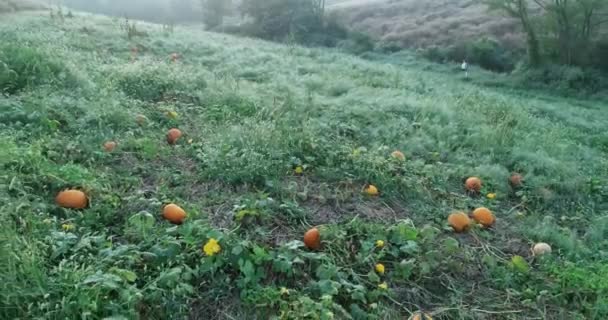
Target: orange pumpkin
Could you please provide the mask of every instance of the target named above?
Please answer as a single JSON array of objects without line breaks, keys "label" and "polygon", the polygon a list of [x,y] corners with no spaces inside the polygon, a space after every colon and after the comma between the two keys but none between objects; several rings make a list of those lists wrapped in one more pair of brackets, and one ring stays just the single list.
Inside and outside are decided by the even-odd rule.
[{"label": "orange pumpkin", "polygon": [[321,243],[320,242],[320,233],[318,229],[316,228],[312,228],[305,233],[304,238],[304,243],[306,247],[312,250],[315,250],[319,248]]},{"label": "orange pumpkin", "polygon": [[511,176],[509,179],[511,186],[516,187],[517,187],[521,186],[523,181],[523,177],[521,174],[515,173],[511,175]]},{"label": "orange pumpkin", "polygon": [[490,227],[494,224],[496,219],[495,218],[494,214],[488,209],[484,207],[481,207],[474,210],[472,215],[474,220],[485,227]]},{"label": "orange pumpkin", "polygon": [[103,146],[106,152],[111,152],[116,148],[117,144],[116,142],[112,141],[106,141]]},{"label": "orange pumpkin", "polygon": [[174,204],[167,204],[163,209],[163,217],[170,222],[177,225],[181,225],[187,217],[187,213],[180,207]]},{"label": "orange pumpkin", "polygon": [[467,179],[465,183],[465,187],[468,191],[473,192],[478,192],[481,190],[482,184],[481,180],[477,177],[471,177]]},{"label": "orange pumpkin", "polygon": [[83,209],[87,207],[88,203],[88,199],[85,193],[79,190],[66,190],[59,192],[55,199],[56,202],[60,207],[74,209]]},{"label": "orange pumpkin", "polygon": [[400,151],[397,150],[393,152],[392,151],[391,156],[395,159],[396,159],[400,161],[405,161],[405,155]]},{"label": "orange pumpkin", "polygon": [[174,129],[170,129],[167,134],[167,142],[172,145],[176,143],[179,138],[181,138],[182,134],[182,133],[179,129],[173,128]]},{"label": "orange pumpkin", "polygon": [[471,222],[468,216],[464,213],[460,212],[456,212],[449,215],[448,220],[448,222],[453,229],[457,232],[463,232],[469,229]]}]

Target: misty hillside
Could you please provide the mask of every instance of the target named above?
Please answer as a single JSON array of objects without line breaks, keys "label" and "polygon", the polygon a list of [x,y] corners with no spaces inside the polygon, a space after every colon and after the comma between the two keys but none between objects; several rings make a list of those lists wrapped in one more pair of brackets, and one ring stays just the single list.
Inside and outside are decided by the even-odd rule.
[{"label": "misty hillside", "polygon": [[62,5],[78,10],[121,17],[127,17],[134,19],[144,20],[162,23],[202,22],[202,9],[200,0],[131,0],[127,1],[121,0],[64,0]]},{"label": "misty hillside", "polygon": [[368,33],[384,41],[397,44],[402,47],[411,48],[428,47],[432,45],[448,46],[488,37],[496,39],[505,46],[511,48],[522,48],[523,44],[522,38],[516,21],[496,13],[488,13],[487,8],[473,0],[402,0],[398,1],[390,0],[335,0],[329,8],[339,13],[346,25],[356,30]]},{"label": "misty hillside", "polygon": [[31,10],[35,10],[44,9],[46,6],[44,1],[40,0],[0,0],[0,13],[7,13],[20,11]]},{"label": "misty hillside", "polygon": [[[430,62],[409,51],[387,54],[365,51],[360,57],[337,48],[307,47],[293,41],[282,43],[206,31],[199,25],[166,25],[75,11],[68,15],[59,10],[0,14],[0,296],[0,319],[167,320],[267,320],[519,320],[523,319],[608,320],[608,105],[604,85],[581,70],[560,65],[554,69],[565,75],[554,88],[531,76],[548,74],[545,69],[529,70],[530,80],[515,86],[512,75]],[[420,22],[441,20],[432,13],[441,11],[447,19],[462,20],[464,30],[477,7],[421,2],[412,6]],[[399,16],[416,16],[387,3],[379,13],[393,19],[386,27],[398,35]],[[354,6],[352,12],[368,25],[375,14]],[[270,18],[272,23],[293,18],[290,6]],[[149,14],[154,6],[140,0],[136,9]],[[282,35],[293,31],[280,24]],[[419,35],[408,41],[429,41]],[[427,33],[440,33],[427,25]]]}]

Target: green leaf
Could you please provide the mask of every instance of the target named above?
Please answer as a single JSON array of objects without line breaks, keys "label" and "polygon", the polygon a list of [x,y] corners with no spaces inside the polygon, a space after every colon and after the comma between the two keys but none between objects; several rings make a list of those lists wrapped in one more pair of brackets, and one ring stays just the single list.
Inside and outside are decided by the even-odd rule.
[{"label": "green leaf", "polygon": [[400,251],[401,251],[408,254],[414,254],[418,252],[419,250],[418,244],[416,242],[412,241],[407,241],[405,244],[400,247]]},{"label": "green leaf", "polygon": [[459,248],[459,241],[451,237],[448,237],[442,241],[442,246],[444,250],[444,252],[449,253],[453,253],[457,252]]},{"label": "green leaf", "polygon": [[328,295],[332,296],[337,294],[338,293],[341,286],[340,284],[334,281],[328,280],[320,280],[317,284],[318,287],[320,291],[321,295]]},{"label": "green leaf", "polygon": [[334,278],[337,273],[337,267],[334,265],[321,265],[316,269],[316,274],[319,279],[330,279]]},{"label": "green leaf", "polygon": [[530,268],[528,264],[523,257],[516,255],[517,256],[513,256],[511,260],[511,264],[512,268],[521,273],[528,273]]},{"label": "green leaf", "polygon": [[370,281],[373,282],[379,282],[380,280],[379,276],[372,270],[367,274],[367,275]]},{"label": "green leaf", "polygon": [[234,247],[231,252],[232,252],[232,254],[237,256],[240,255],[243,251],[243,247],[239,245],[238,245]]},{"label": "green leaf", "polygon": [[134,272],[124,269],[116,268],[114,267],[109,270],[110,272],[119,276],[124,280],[128,282],[132,282],[136,281],[137,277],[137,276]]}]

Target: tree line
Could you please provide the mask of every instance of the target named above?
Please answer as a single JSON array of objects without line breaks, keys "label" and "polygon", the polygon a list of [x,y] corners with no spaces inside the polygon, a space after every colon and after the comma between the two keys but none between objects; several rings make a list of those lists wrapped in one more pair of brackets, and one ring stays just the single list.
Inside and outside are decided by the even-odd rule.
[{"label": "tree line", "polygon": [[601,67],[608,71],[608,0],[481,0],[493,9],[501,11],[519,20],[521,26],[526,37],[527,61],[531,67],[538,67],[546,63],[554,63],[584,67],[593,66]]}]

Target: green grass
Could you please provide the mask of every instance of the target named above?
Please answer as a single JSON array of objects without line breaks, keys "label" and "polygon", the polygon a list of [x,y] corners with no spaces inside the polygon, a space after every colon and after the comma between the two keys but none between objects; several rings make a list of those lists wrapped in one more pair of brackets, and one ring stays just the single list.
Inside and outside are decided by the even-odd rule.
[{"label": "green grass", "polygon": [[[147,34],[129,41],[118,20],[82,14],[60,22],[40,14],[5,15],[0,23],[0,83],[5,95],[0,98],[0,216],[4,222],[0,237],[0,319],[92,319],[217,319],[402,319],[421,309],[440,319],[603,319],[608,317],[606,272],[608,148],[606,104],[601,100],[576,100],[478,85],[424,63],[394,64],[363,60],[331,50],[302,48],[181,28],[168,35],[160,26],[140,23],[136,27]],[[454,235],[445,218],[454,210],[467,211],[479,206],[490,207],[498,218],[495,228]],[[81,211],[58,208],[53,197],[65,187],[86,190],[91,206]],[[160,215],[164,203],[176,202],[188,212],[188,219],[180,226],[169,225]],[[309,252],[301,242],[303,233],[313,225],[321,228],[322,249]],[[481,196],[466,195],[462,185],[466,176],[480,176],[484,183]],[[553,255],[533,258],[528,248],[536,241],[551,243]],[[175,147],[166,144],[165,133],[176,126],[185,134]],[[212,238],[219,241],[221,253],[208,258],[201,249]],[[525,185],[516,191],[507,184],[512,171],[525,175]],[[380,197],[365,196],[361,191],[370,182],[380,189]],[[119,142],[116,150],[109,154],[100,147],[107,139]],[[403,163],[389,157],[393,150],[403,150],[407,160]],[[384,276],[373,271],[377,262],[386,265]],[[183,58],[172,64],[169,54],[178,52]],[[136,115],[146,115],[147,122],[138,125]],[[303,176],[293,173],[297,166],[305,168]],[[179,114],[174,120],[166,115],[172,110]],[[486,199],[486,193],[497,193],[497,199]],[[375,246],[377,239],[385,242],[383,249]]]}]

